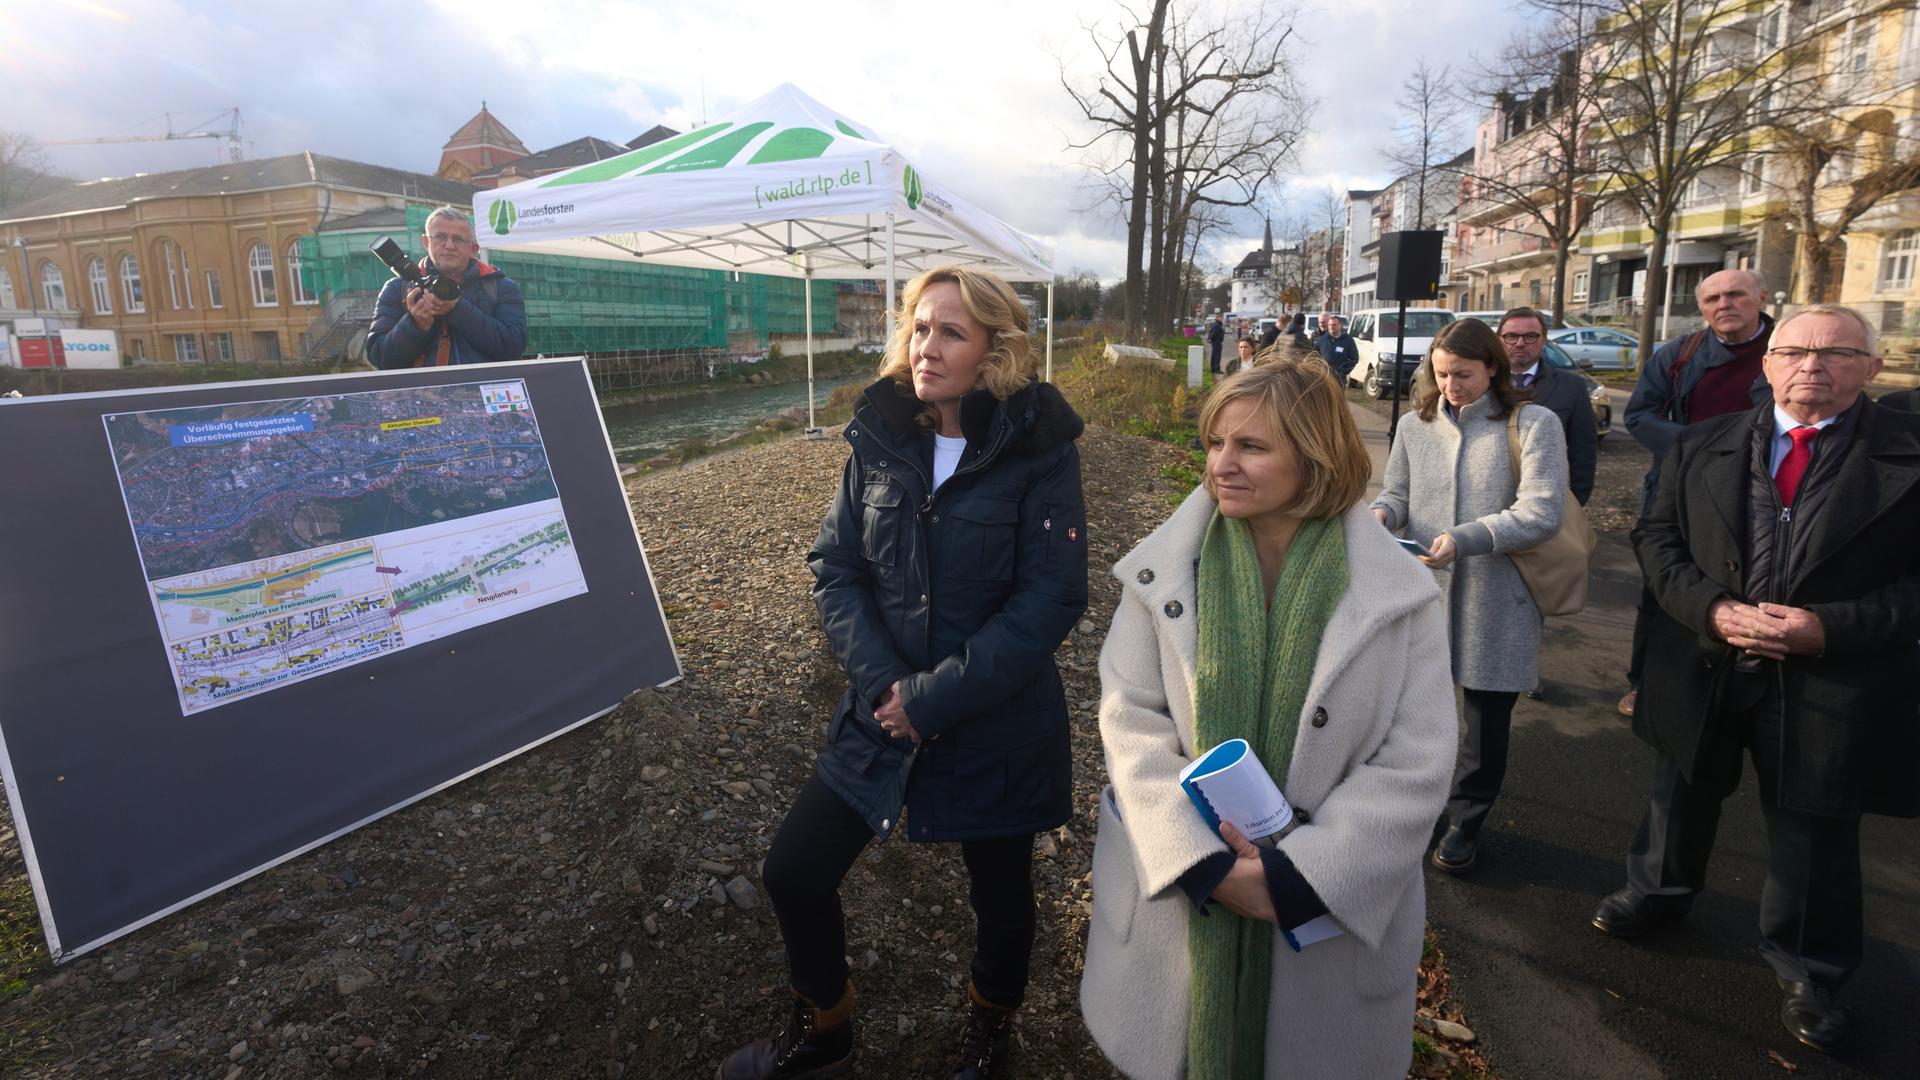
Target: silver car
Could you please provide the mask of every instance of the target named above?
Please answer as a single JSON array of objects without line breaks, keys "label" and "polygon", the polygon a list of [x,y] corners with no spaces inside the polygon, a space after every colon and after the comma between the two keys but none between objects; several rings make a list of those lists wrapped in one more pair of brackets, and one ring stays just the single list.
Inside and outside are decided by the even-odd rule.
[{"label": "silver car", "polygon": [[1551,331],[1547,338],[1571,355],[1580,366],[1595,370],[1632,370],[1639,345],[1638,336],[1630,332],[1610,327],[1567,327]]}]

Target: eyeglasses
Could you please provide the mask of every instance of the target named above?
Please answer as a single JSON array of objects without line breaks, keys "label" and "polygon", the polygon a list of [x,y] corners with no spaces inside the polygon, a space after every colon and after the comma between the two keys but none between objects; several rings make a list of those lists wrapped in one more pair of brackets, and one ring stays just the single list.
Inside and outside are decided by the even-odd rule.
[{"label": "eyeglasses", "polygon": [[464,245],[473,243],[472,237],[465,235],[437,232],[429,234],[427,238],[431,244],[457,244]]},{"label": "eyeglasses", "polygon": [[1503,342],[1510,345],[1523,344],[1533,344],[1542,340],[1543,334],[1535,332],[1527,333],[1500,333],[1500,338]]},{"label": "eyeglasses", "polygon": [[1850,362],[1870,357],[1872,353],[1852,348],[1834,348],[1810,349],[1795,347],[1770,348],[1766,355],[1770,358],[1791,365],[1798,365],[1803,363],[1810,357],[1816,358],[1822,366]]}]

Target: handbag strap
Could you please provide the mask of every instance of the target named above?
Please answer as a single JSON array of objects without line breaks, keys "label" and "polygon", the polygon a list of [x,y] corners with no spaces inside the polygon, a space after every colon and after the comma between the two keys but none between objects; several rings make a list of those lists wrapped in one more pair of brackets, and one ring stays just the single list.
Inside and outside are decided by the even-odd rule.
[{"label": "handbag strap", "polygon": [[1521,405],[1517,404],[1510,409],[1507,430],[1507,442],[1515,492],[1514,499],[1518,499],[1518,488],[1521,481],[1520,449],[1517,424]]}]

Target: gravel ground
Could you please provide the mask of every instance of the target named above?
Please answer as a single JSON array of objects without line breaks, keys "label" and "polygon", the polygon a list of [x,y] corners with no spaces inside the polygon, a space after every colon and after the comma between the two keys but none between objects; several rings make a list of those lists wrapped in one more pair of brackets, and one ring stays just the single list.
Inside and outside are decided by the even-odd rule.
[{"label": "gravel ground", "polygon": [[[707,1077],[728,1048],[771,1030],[785,1011],[782,950],[756,871],[791,797],[811,770],[829,706],[844,686],[810,603],[804,555],[838,480],[845,447],[837,437],[760,446],[632,481],[629,492],[688,676],[678,686],[635,694],[612,715],[58,969],[39,959],[0,1011],[0,1075],[44,1077],[446,1076],[451,1077]],[[1020,1077],[1112,1077],[1081,1024],[1076,1006],[1097,795],[1105,776],[1096,729],[1097,654],[1119,587],[1104,570],[1167,514],[1184,488],[1160,473],[1178,454],[1162,444],[1092,428],[1083,441],[1092,567],[1090,612],[1058,653],[1075,724],[1075,819],[1038,843],[1040,933],[1016,1062]],[[972,927],[957,848],[892,842],[870,847],[843,889],[860,1004],[861,1077],[945,1077],[955,1048]],[[11,821],[0,817],[0,866],[12,928],[36,931]],[[1431,1037],[1416,1075],[1440,1075],[1468,1050]],[[1423,972],[1422,1002],[1454,1021],[1441,971]]]}]

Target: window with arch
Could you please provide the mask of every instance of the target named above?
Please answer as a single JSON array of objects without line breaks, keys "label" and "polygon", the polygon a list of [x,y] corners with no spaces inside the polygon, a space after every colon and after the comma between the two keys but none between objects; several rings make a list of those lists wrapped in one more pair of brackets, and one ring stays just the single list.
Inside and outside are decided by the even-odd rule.
[{"label": "window with arch", "polygon": [[4,266],[0,266],[0,309],[12,309],[16,307],[16,298],[9,270]]},{"label": "window with arch", "polygon": [[126,311],[130,313],[144,313],[144,299],[140,274],[137,262],[132,255],[123,255],[119,265],[122,290]]},{"label": "window with arch", "polygon": [[299,239],[295,239],[288,244],[285,257],[291,302],[297,305],[311,305],[319,303],[317,297],[304,281],[302,270],[302,262]]},{"label": "window with arch", "polygon": [[41,278],[42,295],[45,306],[52,311],[62,311],[68,309],[63,275],[56,263],[48,259],[42,263]]},{"label": "window with arch", "polygon": [[169,308],[179,311],[182,307],[179,286],[179,275],[178,260],[175,245],[169,240],[163,240],[161,244],[162,260],[166,268],[168,299]]},{"label": "window with arch", "polygon": [[96,256],[90,260],[87,266],[87,275],[95,313],[101,315],[112,314],[112,306],[108,272],[103,259]]},{"label": "window with arch", "polygon": [[1920,230],[1903,230],[1889,236],[1882,249],[1880,281],[1879,286],[1880,290],[1902,290],[1910,288],[1914,281],[1916,262],[1920,260]]},{"label": "window with arch", "polygon": [[254,307],[277,306],[277,293],[274,276],[274,267],[270,251],[264,242],[256,242],[249,247],[247,260]]}]

